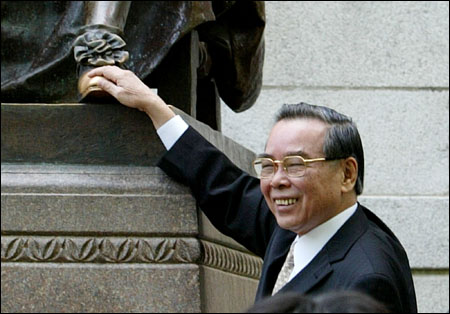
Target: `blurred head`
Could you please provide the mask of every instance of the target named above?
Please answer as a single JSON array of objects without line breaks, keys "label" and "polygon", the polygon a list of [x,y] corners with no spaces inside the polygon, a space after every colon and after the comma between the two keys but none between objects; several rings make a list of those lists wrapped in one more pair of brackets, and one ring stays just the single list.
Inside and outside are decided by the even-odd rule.
[{"label": "blurred head", "polygon": [[247,310],[247,313],[314,313],[317,307],[315,301],[311,298],[307,296],[297,293],[293,292],[288,292],[284,293],[279,293],[271,297],[266,298],[259,302],[255,303],[252,307]]},{"label": "blurred head", "polygon": [[[295,105],[284,105],[279,112],[268,139],[261,163],[265,169],[273,169],[273,175],[270,171],[265,171],[265,177],[261,178],[261,189],[270,208],[282,228],[301,234],[305,233],[338,214],[355,203],[357,195],[361,194],[363,187],[363,179],[364,161],[362,145],[356,126],[351,119],[329,108],[300,103]],[[304,159],[289,158],[293,156],[300,156]]]},{"label": "blurred head", "polygon": [[247,313],[389,313],[388,309],[381,303],[366,294],[354,291],[333,291],[314,296],[304,295],[294,292],[281,293],[265,299],[257,303],[247,310]]},{"label": "blurred head", "polygon": [[323,313],[389,313],[388,308],[382,303],[368,295],[361,292],[353,291],[336,291],[315,296],[313,299],[317,306],[315,311]]}]

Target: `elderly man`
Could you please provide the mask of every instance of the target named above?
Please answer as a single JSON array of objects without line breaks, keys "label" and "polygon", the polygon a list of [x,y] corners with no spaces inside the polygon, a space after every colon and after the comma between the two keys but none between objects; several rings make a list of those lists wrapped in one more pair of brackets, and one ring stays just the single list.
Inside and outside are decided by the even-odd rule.
[{"label": "elderly man", "polygon": [[337,290],[353,290],[363,292],[382,302],[393,312],[417,312],[413,281],[407,256],[399,241],[386,225],[371,212],[357,202],[357,195],[361,194],[363,187],[364,159],[362,146],[358,131],[351,119],[328,108],[305,104],[285,105],[281,110],[269,136],[264,154],[260,155],[254,162],[259,179],[253,177],[237,168],[219,151],[174,114],[161,98],[154,94],[130,71],[124,71],[116,67],[101,67],[88,74],[97,81],[98,86],[113,95],[124,105],[144,111],[148,114],[168,151],[159,164],[164,171],[175,179],[189,185],[200,207],[219,230],[231,237],[265,260],[256,297],[256,301],[279,292],[294,291],[307,294],[314,294]]}]

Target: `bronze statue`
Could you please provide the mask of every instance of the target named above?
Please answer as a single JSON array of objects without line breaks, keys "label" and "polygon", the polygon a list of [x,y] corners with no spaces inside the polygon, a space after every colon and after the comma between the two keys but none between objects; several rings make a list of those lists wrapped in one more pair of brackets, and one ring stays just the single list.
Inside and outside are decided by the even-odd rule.
[{"label": "bronze statue", "polygon": [[79,77],[78,90],[80,94],[80,100],[84,100],[90,94],[101,91],[96,86],[94,81],[87,79],[84,75],[88,70],[94,67],[106,65],[115,65],[123,67],[124,63],[129,59],[129,53],[124,48],[126,44],[122,37],[130,6],[131,1],[87,1],[84,7],[85,25],[80,31],[81,33],[74,42],[74,56],[78,66],[77,76]]},{"label": "bronze statue", "polygon": [[[264,40],[263,35],[265,24],[264,2],[260,1],[135,1],[35,1],[31,2],[2,1],[2,43],[1,78],[2,102],[25,102],[54,103],[84,101],[91,87],[95,92],[95,85],[88,81],[83,84],[82,75],[92,67],[107,64],[114,64],[131,70],[148,85],[154,84],[156,88],[176,93],[179,82],[167,78],[172,70],[177,71],[179,67],[192,66],[196,71],[189,77],[195,81],[197,112],[208,103],[205,98],[218,100],[217,93],[231,109],[237,112],[245,110],[252,106],[259,94],[262,82],[262,70],[264,54]],[[174,51],[181,49],[181,42],[190,35],[193,36],[188,46],[192,55],[191,62],[173,66],[174,60],[187,53]],[[77,91],[80,80],[80,93]]]}]

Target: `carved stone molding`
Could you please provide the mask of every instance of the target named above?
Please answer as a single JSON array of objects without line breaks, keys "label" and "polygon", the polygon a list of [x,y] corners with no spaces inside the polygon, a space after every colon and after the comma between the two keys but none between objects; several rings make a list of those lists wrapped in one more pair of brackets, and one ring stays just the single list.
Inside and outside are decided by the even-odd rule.
[{"label": "carved stone molding", "polygon": [[262,263],[261,259],[255,256],[206,241],[193,238],[137,238],[115,237],[60,237],[32,236],[1,236],[1,262],[35,262],[68,263],[160,263],[168,264],[175,263],[194,263],[222,270],[243,276],[258,279],[260,274]]},{"label": "carved stone molding", "polygon": [[204,265],[240,275],[256,279],[259,279],[262,266],[262,260],[258,257],[225,247],[211,242],[201,241],[204,252],[202,262]]},{"label": "carved stone molding", "polygon": [[200,245],[196,239],[186,238],[133,238],[111,237],[98,238],[78,237],[30,237],[2,236],[1,241],[1,262],[59,262],[68,263],[72,262],[81,263],[194,263],[200,260],[201,254]]}]

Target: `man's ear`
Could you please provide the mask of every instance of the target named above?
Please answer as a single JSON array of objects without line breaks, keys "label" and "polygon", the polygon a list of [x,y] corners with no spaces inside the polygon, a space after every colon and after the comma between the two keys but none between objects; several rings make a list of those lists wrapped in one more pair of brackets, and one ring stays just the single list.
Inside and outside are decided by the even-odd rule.
[{"label": "man's ear", "polygon": [[341,190],[343,193],[347,193],[353,190],[355,186],[358,174],[358,165],[356,159],[353,157],[349,157],[342,161],[341,160],[342,172]]}]

